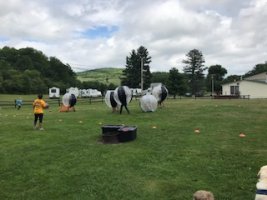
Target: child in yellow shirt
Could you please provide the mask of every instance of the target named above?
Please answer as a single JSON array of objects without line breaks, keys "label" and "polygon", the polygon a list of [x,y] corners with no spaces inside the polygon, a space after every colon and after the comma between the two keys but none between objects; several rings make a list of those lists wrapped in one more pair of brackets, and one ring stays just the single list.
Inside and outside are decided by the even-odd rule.
[{"label": "child in yellow shirt", "polygon": [[[34,129],[44,130],[42,126],[44,112],[43,109],[46,108],[46,103],[43,99],[42,100],[43,96],[44,95],[40,94],[38,95],[38,99],[35,99],[33,103],[34,120]],[[37,127],[37,122],[39,119],[39,124]]]}]

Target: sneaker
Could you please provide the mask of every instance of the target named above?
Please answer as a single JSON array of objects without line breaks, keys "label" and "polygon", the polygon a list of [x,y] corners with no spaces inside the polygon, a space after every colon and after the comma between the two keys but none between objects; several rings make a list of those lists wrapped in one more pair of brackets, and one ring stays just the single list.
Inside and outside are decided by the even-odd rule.
[{"label": "sneaker", "polygon": [[43,128],[38,129],[41,131],[42,131],[45,129]]},{"label": "sneaker", "polygon": [[38,127],[34,126],[33,129],[34,130],[38,130]]}]

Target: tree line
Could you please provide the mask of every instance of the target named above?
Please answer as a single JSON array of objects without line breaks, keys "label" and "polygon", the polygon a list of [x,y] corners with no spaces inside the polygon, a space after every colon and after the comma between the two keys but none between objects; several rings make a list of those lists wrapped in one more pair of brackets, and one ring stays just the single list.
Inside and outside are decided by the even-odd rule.
[{"label": "tree line", "polygon": [[[18,49],[7,47],[3,47],[0,51],[0,93],[21,94],[47,93],[49,87],[59,87],[63,93],[68,87],[93,88],[97,89],[103,93],[108,89],[115,89],[118,85],[101,83],[97,81],[88,81],[82,82],[78,80],[76,74],[71,68],[70,64],[63,64],[60,60],[55,57],[48,57],[40,51],[30,47]],[[140,46],[137,50],[132,50],[129,56],[126,56],[126,64],[121,77],[121,85],[126,85],[131,88],[149,88],[151,83],[159,82],[165,84],[171,94],[175,96],[188,94],[192,95],[201,96],[208,92],[213,92],[220,95],[221,89],[221,84],[241,79],[239,75],[232,75],[224,78],[227,73],[226,69],[220,65],[205,66],[205,60],[201,51],[197,49],[190,50],[186,55],[186,59],[182,60],[183,68],[183,72],[180,72],[176,67],[172,67],[168,72],[150,72],[150,65],[152,58],[147,50],[144,46]],[[267,62],[256,65],[252,70],[243,75],[245,77],[267,71]]]},{"label": "tree line", "polygon": [[[219,64],[213,65],[208,67],[204,65],[205,61],[204,57],[201,51],[197,49],[190,50],[186,55],[186,59],[182,60],[183,68],[183,72],[179,72],[179,71],[176,67],[172,67],[168,72],[157,72],[151,73],[149,65],[152,59],[148,51],[144,46],[140,46],[137,50],[132,50],[129,56],[126,57],[126,67],[123,71],[122,84],[127,85],[134,88],[140,88],[141,79],[141,75],[143,73],[144,84],[144,88],[148,88],[151,82],[154,83],[159,82],[164,84],[168,89],[170,94],[175,96],[179,95],[180,96],[188,94],[188,95],[203,96],[207,91],[211,95],[220,95],[222,91],[222,84],[235,81],[236,80],[240,80],[241,76],[237,75],[231,75],[225,78],[226,73],[227,75],[227,70]],[[263,72],[267,72],[267,61],[263,64],[258,64],[250,71],[243,75],[244,78],[250,76]],[[141,74],[141,70],[142,66],[143,69]],[[205,74],[206,70],[208,72]]]},{"label": "tree line", "polygon": [[[209,84],[211,78],[214,82],[215,87],[216,91],[220,91],[220,85],[224,75],[228,72],[226,69],[219,65],[215,65],[208,68],[204,65],[205,61],[201,51],[194,49],[186,54],[186,59],[182,61],[184,65],[183,72],[184,73],[180,73],[178,69],[174,67],[169,70],[169,72],[157,72],[151,73],[149,65],[151,61],[151,57],[148,51],[145,47],[141,46],[136,50],[132,50],[129,56],[126,57],[126,67],[123,71],[122,82],[123,85],[127,85],[134,88],[140,88],[141,78],[141,74],[143,74],[144,84],[144,88],[148,88],[151,82],[153,83],[158,82],[163,83],[168,89],[170,94],[175,96],[180,95],[184,95],[187,93],[191,95],[196,95],[200,96],[204,94],[204,92],[210,89]],[[205,77],[204,73],[207,68],[209,72],[207,77]],[[215,76],[211,77],[211,74]]]}]

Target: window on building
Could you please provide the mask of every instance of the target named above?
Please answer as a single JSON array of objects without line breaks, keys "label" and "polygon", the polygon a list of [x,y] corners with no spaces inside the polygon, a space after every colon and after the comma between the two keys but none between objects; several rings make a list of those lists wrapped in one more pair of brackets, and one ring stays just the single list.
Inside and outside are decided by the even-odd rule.
[{"label": "window on building", "polygon": [[240,94],[239,90],[239,86],[230,86],[230,94],[233,95],[239,95]]}]

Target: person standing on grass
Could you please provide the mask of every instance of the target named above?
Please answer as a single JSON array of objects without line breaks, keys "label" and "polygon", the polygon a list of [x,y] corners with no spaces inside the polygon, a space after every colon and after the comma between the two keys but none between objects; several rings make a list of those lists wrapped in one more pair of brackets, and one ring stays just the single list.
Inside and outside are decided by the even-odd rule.
[{"label": "person standing on grass", "polygon": [[[44,130],[42,125],[44,112],[43,110],[45,109],[47,104],[46,103],[42,98],[43,98],[43,95],[41,94],[39,94],[37,99],[34,100],[33,104],[34,120],[34,129]],[[38,127],[37,125],[37,121],[39,121]]]},{"label": "person standing on grass", "polygon": [[20,109],[22,105],[22,100],[20,99],[16,99],[15,102],[15,108],[17,108],[17,110],[21,110]]}]

